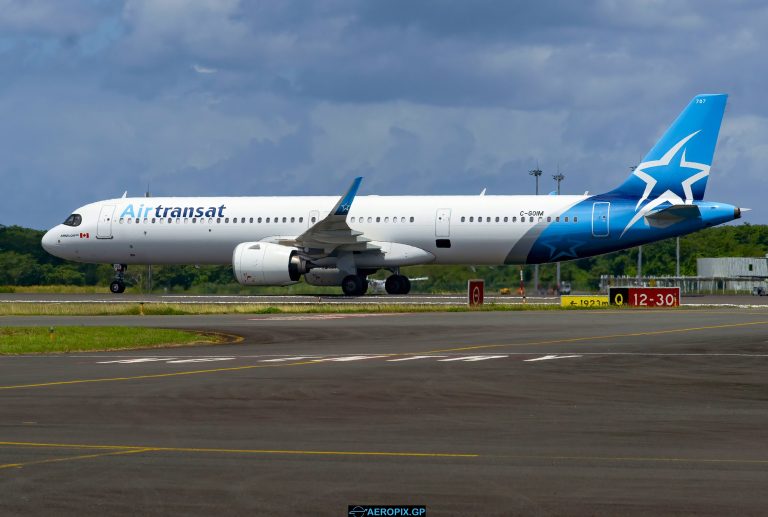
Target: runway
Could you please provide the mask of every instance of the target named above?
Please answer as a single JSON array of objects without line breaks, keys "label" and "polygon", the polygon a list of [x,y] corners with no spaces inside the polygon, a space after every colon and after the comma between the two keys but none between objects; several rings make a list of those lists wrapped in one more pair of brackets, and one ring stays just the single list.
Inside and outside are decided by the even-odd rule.
[{"label": "runway", "polygon": [[[125,294],[115,295],[110,293],[88,294],[8,293],[0,293],[0,304],[14,303],[23,304],[58,304],[62,303],[83,304],[128,304],[145,303],[237,305],[244,304],[269,305],[295,305],[312,306],[320,304],[334,305],[397,304],[445,306],[464,305],[468,302],[465,294],[412,294],[403,296],[399,295],[371,294],[359,297],[349,297],[340,295],[224,295],[154,294]],[[681,304],[691,307],[700,307],[713,306],[747,308],[756,307],[768,307],[768,297],[741,295],[709,294],[705,295],[682,295]],[[496,304],[525,304],[535,306],[560,305],[560,296],[528,296],[524,299],[516,295],[498,295],[491,293],[486,293],[484,302]]]},{"label": "runway", "polygon": [[0,510],[5,514],[192,514],[347,515],[347,504],[427,504],[428,515],[472,515],[761,514],[768,505],[768,451],[765,445],[768,409],[768,312],[764,310],[701,309],[669,311],[545,311],[468,313],[113,317],[2,317],[1,325],[137,325],[214,330],[243,337],[236,345],[0,358]]}]

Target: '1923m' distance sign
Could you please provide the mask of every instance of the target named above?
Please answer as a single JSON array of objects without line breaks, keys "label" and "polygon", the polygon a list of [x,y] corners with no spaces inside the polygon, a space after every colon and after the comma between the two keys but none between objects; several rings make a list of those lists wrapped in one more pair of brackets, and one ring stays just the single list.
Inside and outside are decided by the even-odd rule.
[{"label": "'1923m' distance sign", "polygon": [[484,300],[484,280],[478,279],[468,280],[468,305],[471,307],[479,306],[483,304]]}]

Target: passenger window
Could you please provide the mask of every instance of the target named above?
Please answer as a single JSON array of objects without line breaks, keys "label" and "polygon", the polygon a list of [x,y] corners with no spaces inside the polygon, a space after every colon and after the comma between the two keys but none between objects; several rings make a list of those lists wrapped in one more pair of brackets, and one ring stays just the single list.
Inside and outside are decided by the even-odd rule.
[{"label": "passenger window", "polygon": [[560,218],[559,216],[555,218],[555,222],[560,222]]},{"label": "passenger window", "polygon": [[376,222],[379,223],[381,222],[381,218],[380,217],[376,217]]},{"label": "passenger window", "polygon": [[372,223],[372,217],[368,217],[367,220],[368,223]]},{"label": "passenger window", "polygon": [[232,219],[233,224],[235,224],[239,221],[238,220],[236,217]]},{"label": "passenger window", "polygon": [[534,217],[530,216],[532,217],[529,217],[529,222],[532,223],[534,222]]},{"label": "passenger window", "polygon": [[302,223],[303,221],[303,217],[299,217],[299,223]]},{"label": "passenger window", "polygon": [[350,220],[350,222],[354,223],[355,221],[355,217],[351,217]]},{"label": "passenger window", "polygon": [[290,220],[291,223],[294,223],[295,221],[295,217],[291,217]]},{"label": "passenger window", "polygon": [[578,220],[577,216],[575,216],[573,217],[573,221],[574,223],[578,222]]},{"label": "passenger window", "polygon": [[472,216],[469,217],[469,222],[473,222],[474,221],[474,217]]},{"label": "passenger window", "polygon": [[410,221],[412,224],[415,220],[415,219],[412,215],[412,217],[410,217]]},{"label": "passenger window", "polygon": [[268,216],[266,219],[266,223],[270,223],[270,219]]},{"label": "passenger window", "polygon": [[283,223],[286,223],[287,222],[287,218],[285,217],[283,217],[282,220]]},{"label": "passenger window", "polygon": [[460,220],[462,221],[460,222],[465,222],[465,218],[463,215]]},{"label": "passenger window", "polygon": [[503,220],[505,223],[508,222],[508,218],[506,215]]},{"label": "passenger window", "polygon": [[316,222],[316,218],[314,217],[312,217],[311,220],[312,223],[315,223]]},{"label": "passenger window", "polygon": [[405,217],[401,217],[401,223],[405,223],[406,222],[406,218]]},{"label": "passenger window", "polygon": [[193,224],[196,224],[197,222],[197,218],[193,218],[192,221]]},{"label": "passenger window", "polygon": [[389,217],[385,217],[384,221],[385,223],[389,223]]},{"label": "passenger window", "polygon": [[513,216],[512,218],[512,222],[516,222],[516,216]]},{"label": "passenger window", "polygon": [[229,218],[225,218],[225,223],[229,223]]},{"label": "passenger window", "polygon": [[135,224],[139,224],[140,222],[140,218],[136,218],[135,220]]},{"label": "passenger window", "polygon": [[119,219],[119,224],[123,224],[124,223],[124,219],[122,218]]},{"label": "passenger window", "polygon": [[564,222],[569,222],[569,217],[567,216],[564,217]]},{"label": "passenger window", "polygon": [[487,217],[486,220],[486,222],[491,222],[491,217]]},{"label": "passenger window", "polygon": [[543,217],[538,217],[538,222],[542,222],[543,221]]},{"label": "passenger window", "polygon": [[151,219],[152,224],[155,224],[156,220],[156,218],[152,218],[152,221]]},{"label": "passenger window", "polygon": [[547,218],[547,222],[551,222],[551,216],[548,216]]},{"label": "passenger window", "polygon": [[254,222],[254,218],[252,217],[250,217],[249,222],[250,223],[252,224]]}]

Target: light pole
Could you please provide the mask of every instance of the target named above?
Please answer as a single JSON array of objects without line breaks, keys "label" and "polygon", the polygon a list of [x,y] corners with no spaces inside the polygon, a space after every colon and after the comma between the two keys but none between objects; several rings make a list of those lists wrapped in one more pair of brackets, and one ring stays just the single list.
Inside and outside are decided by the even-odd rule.
[{"label": "light pole", "polygon": [[[152,267],[150,263],[148,266],[147,264],[147,275],[148,289],[148,293],[151,294],[152,288]],[[151,197],[151,195],[149,189],[149,184],[145,193],[145,197],[147,198]]]},{"label": "light pole", "polygon": [[[536,183],[535,194],[538,195],[539,193],[539,178],[543,173],[543,171],[539,169],[538,164],[537,164],[536,168],[529,171],[529,175],[535,176],[535,185]],[[539,288],[539,264],[534,265],[534,292],[538,294]]]},{"label": "light pole", "polygon": [[[556,281],[557,291],[560,295],[561,287],[561,270],[560,263],[559,260],[556,264]],[[566,178],[560,171],[558,166],[558,174],[551,176],[557,183],[557,195],[560,195],[560,186],[561,182]]]},{"label": "light pole", "polygon": [[[637,270],[637,286],[640,287],[642,278],[642,245],[638,246]],[[637,168],[637,166],[630,166],[629,168],[633,173]]]}]

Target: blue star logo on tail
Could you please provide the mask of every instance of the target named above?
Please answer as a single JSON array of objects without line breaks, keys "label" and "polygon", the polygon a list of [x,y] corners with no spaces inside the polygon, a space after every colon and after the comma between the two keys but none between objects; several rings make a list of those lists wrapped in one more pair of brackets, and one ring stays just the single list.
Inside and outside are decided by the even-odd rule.
[{"label": "blue star logo on tail", "polygon": [[[633,174],[646,183],[645,189],[636,206],[636,214],[629,222],[623,231],[621,236],[640,219],[659,206],[665,203],[669,203],[673,205],[682,204],[692,204],[694,199],[693,185],[700,180],[709,176],[710,166],[705,164],[687,161],[685,145],[701,131],[697,131],[681,139],[658,160],[652,160],[639,164]],[[650,199],[641,209],[640,206]]]}]

